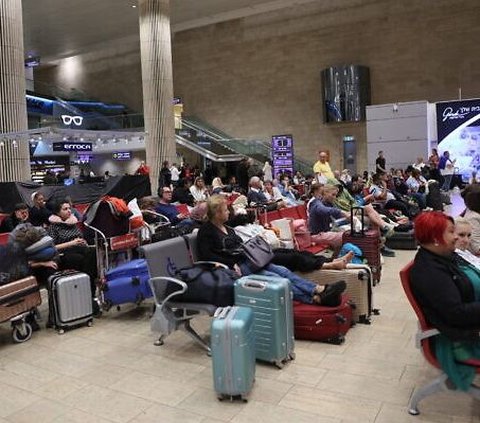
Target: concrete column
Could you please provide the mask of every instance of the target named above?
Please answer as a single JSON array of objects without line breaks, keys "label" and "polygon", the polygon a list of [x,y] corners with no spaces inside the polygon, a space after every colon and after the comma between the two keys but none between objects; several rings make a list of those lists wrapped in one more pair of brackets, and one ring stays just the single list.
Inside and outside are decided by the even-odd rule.
[{"label": "concrete column", "polygon": [[152,187],[152,193],[156,194],[158,186],[158,179],[161,163],[165,160],[172,162],[175,158],[175,140],[173,106],[173,87],[169,0],[138,0],[139,12],[140,34],[143,94],[143,101],[146,137],[146,156],[147,164],[150,168],[150,176]]},{"label": "concrete column", "polygon": [[[0,0],[0,133],[21,132],[28,130],[27,109],[26,111],[24,56],[22,7],[21,0]],[[31,180],[29,148],[29,140],[25,137],[4,137],[0,136],[0,182]]]}]

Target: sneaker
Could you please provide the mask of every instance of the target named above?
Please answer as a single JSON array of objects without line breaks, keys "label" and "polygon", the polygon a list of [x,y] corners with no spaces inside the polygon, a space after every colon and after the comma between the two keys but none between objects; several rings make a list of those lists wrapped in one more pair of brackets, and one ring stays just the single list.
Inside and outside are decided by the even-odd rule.
[{"label": "sneaker", "polygon": [[342,280],[335,283],[326,285],[324,289],[320,294],[320,304],[324,306],[335,307],[339,306],[341,302],[341,294],[345,291],[346,287],[346,282]]},{"label": "sneaker", "polygon": [[382,256],[387,257],[395,257],[396,255],[395,251],[385,246],[383,247],[382,247],[380,251]]}]

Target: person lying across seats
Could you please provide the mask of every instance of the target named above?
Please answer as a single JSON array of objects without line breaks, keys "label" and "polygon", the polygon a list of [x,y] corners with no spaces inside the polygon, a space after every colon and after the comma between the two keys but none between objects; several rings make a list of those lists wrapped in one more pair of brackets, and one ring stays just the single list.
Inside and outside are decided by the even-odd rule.
[{"label": "person lying across seats", "polygon": [[442,368],[457,387],[463,390],[468,389],[475,375],[475,368],[459,365],[457,361],[464,361],[470,358],[480,359],[480,337],[479,333],[480,325],[480,280],[472,280],[464,273],[459,265],[459,259],[455,252],[459,238],[455,231],[454,222],[452,218],[438,211],[421,213],[415,220],[415,235],[420,247],[415,257],[413,266],[410,272],[411,287],[413,293],[429,324],[436,328],[440,331],[440,336],[435,337],[435,351]]},{"label": "person lying across seats", "polygon": [[[394,225],[387,223],[372,205],[367,202],[374,196],[368,195],[366,201],[364,196],[358,195],[353,197],[351,193],[344,187],[334,180],[329,182],[331,182],[339,188],[339,192],[334,201],[334,205],[344,211],[350,212],[351,208],[361,206],[363,209],[365,214],[368,219],[369,223],[379,228],[383,236],[388,237],[393,235]],[[355,184],[352,184],[352,189]],[[359,183],[357,179],[357,184]]]},{"label": "person lying across seats", "polygon": [[[246,276],[254,273],[241,250],[242,239],[238,236],[232,228],[225,225],[229,217],[229,212],[226,201],[222,196],[214,195],[207,202],[207,213],[208,221],[199,230],[197,237],[197,242],[199,246],[199,260],[215,261],[225,264],[236,271],[240,275]],[[286,278],[290,280],[295,300],[310,304],[319,304],[327,306],[339,306],[341,299],[341,293],[346,289],[345,281],[323,286],[317,285],[300,277],[284,267],[270,263],[257,273],[266,276],[277,276]]]}]

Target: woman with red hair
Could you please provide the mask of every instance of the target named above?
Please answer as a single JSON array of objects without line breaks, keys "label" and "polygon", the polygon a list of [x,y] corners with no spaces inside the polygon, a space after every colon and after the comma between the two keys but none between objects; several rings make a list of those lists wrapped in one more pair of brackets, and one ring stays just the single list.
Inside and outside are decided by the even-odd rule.
[{"label": "woman with red hair", "polygon": [[454,384],[462,390],[468,389],[476,372],[459,368],[458,361],[464,361],[469,358],[480,358],[480,301],[475,300],[475,288],[459,267],[460,259],[454,252],[458,238],[452,218],[438,211],[421,213],[415,220],[415,236],[421,247],[416,255],[410,275],[412,291],[420,307],[423,311],[429,323],[440,331],[441,335],[435,338],[435,351],[442,367]]}]

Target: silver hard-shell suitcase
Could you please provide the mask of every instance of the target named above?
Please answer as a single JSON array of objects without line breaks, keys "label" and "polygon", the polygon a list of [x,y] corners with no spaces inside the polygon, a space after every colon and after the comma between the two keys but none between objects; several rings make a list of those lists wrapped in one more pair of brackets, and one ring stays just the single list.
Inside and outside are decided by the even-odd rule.
[{"label": "silver hard-shell suitcase", "polygon": [[70,271],[56,273],[49,278],[49,289],[50,293],[49,298],[50,317],[52,325],[63,334],[64,329],[82,325],[91,325],[93,321],[92,296],[90,278],[86,273]]}]

